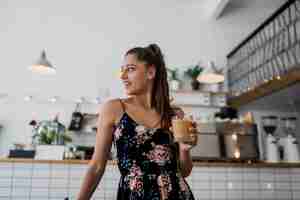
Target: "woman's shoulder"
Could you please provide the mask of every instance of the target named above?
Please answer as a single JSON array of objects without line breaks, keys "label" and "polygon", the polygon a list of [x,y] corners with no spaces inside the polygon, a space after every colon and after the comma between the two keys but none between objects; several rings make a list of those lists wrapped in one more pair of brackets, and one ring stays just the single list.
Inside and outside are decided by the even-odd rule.
[{"label": "woman's shoulder", "polygon": [[122,104],[121,99],[115,98],[117,99],[112,99],[108,100],[100,105],[98,111],[99,115],[102,116],[100,115],[111,118],[114,122],[115,121],[120,118],[124,111]]},{"label": "woman's shoulder", "polygon": [[115,112],[122,111],[122,100],[118,98],[114,98],[116,99],[111,99],[104,102],[99,106],[99,111],[104,112],[102,111],[106,111]]}]

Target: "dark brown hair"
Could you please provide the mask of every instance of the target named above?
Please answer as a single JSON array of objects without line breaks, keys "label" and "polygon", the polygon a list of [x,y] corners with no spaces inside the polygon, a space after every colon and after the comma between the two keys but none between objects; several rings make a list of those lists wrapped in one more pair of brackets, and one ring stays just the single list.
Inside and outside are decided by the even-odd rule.
[{"label": "dark brown hair", "polygon": [[165,63],[163,55],[158,45],[154,44],[150,44],[149,46],[145,47],[136,47],[131,49],[127,51],[126,55],[131,54],[135,55],[138,60],[144,62],[148,65],[155,65],[156,70],[153,87],[151,93],[151,108],[154,108],[161,116],[161,124],[162,128],[170,128],[171,118],[174,114],[174,112],[170,105],[169,90],[167,79],[167,72]]}]

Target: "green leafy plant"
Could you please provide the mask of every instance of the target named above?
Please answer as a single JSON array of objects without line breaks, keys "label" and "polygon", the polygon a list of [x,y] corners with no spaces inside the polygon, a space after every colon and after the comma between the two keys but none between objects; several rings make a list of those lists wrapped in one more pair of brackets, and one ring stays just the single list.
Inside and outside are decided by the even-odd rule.
[{"label": "green leafy plant", "polygon": [[57,139],[58,137],[62,137],[64,143],[71,142],[72,140],[71,136],[66,132],[62,133],[58,133],[52,130],[51,130],[44,129],[40,131],[39,134],[38,134],[34,136],[38,138],[37,139],[39,144],[45,144],[49,145],[54,143]]},{"label": "green leafy plant", "polygon": [[175,80],[179,81],[178,74],[178,69],[173,69],[167,68],[168,78],[170,80]]},{"label": "green leafy plant", "polygon": [[35,134],[33,135],[33,139],[39,144],[47,144],[45,145],[54,144],[58,142],[56,141],[61,141],[64,143],[71,142],[72,140],[71,136],[68,133],[63,125],[56,121],[42,121],[36,126],[35,126],[34,130]]},{"label": "green leafy plant", "polygon": [[46,129],[42,129],[44,130],[41,130],[38,136],[39,145],[40,144],[52,144],[54,142],[56,133],[53,131],[47,131]]},{"label": "green leafy plant", "polygon": [[203,68],[198,65],[194,66],[189,68],[184,72],[185,74],[186,75],[193,79],[196,79],[198,76],[203,70]]}]

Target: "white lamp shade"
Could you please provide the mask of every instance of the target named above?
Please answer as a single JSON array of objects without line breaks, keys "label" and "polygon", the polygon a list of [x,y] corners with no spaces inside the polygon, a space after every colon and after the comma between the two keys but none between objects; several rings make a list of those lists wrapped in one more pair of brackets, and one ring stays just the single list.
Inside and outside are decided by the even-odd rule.
[{"label": "white lamp shade", "polygon": [[217,71],[216,67],[215,67],[213,62],[210,61],[207,67],[206,66],[197,78],[198,81],[202,83],[214,84],[217,83],[224,82],[224,75],[220,72]]},{"label": "white lamp shade", "polygon": [[46,74],[52,74],[56,72],[55,68],[53,66],[48,60],[46,57],[46,55],[45,51],[42,51],[40,58],[35,63],[29,67],[30,70],[34,72]]}]

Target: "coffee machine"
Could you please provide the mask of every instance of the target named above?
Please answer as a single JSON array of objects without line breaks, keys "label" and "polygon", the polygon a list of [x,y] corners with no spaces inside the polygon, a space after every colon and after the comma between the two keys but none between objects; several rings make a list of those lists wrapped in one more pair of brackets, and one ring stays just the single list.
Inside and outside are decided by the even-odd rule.
[{"label": "coffee machine", "polygon": [[[265,139],[265,144],[266,150],[265,157],[267,162],[277,162],[281,161],[288,162],[295,162],[300,161],[299,145],[295,136],[296,132],[296,128],[297,118],[295,117],[284,117],[280,119],[276,116],[263,116],[262,119],[263,128],[267,135]],[[276,131],[280,126],[280,130]],[[275,135],[275,131],[278,133]]]},{"label": "coffee machine", "polygon": [[263,128],[267,135],[265,139],[265,148],[266,146],[265,157],[267,162],[276,162],[280,161],[279,148],[278,143],[278,139],[274,136],[274,132],[276,131],[278,124],[278,117],[276,116],[263,116],[262,118],[262,122]]},{"label": "coffee machine", "polygon": [[281,118],[282,129],[285,135],[279,139],[279,143],[282,148],[282,156],[283,158],[281,159],[287,162],[295,162],[300,160],[299,149],[299,145],[295,136],[296,132],[296,128],[297,118],[295,117],[283,117],[285,118]]}]

